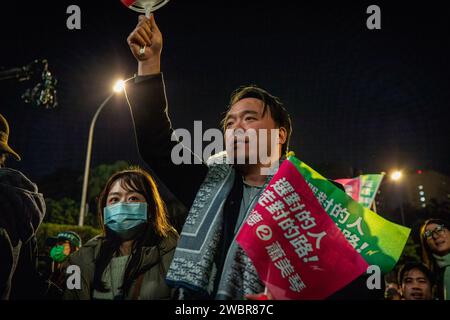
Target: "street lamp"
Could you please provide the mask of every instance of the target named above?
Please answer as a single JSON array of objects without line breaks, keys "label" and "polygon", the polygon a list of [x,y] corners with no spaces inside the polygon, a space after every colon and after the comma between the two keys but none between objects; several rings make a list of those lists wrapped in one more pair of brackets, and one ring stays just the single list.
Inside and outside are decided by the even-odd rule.
[{"label": "street lamp", "polygon": [[113,91],[116,93],[121,93],[125,88],[125,81],[123,80],[117,80],[113,87]]},{"label": "street lamp", "polygon": [[390,176],[392,181],[397,181],[401,180],[402,176],[402,172],[397,170],[398,171],[393,171]]},{"label": "street lamp", "polygon": [[102,110],[107,104],[114,95],[121,92],[125,90],[125,83],[134,78],[135,77],[130,78],[125,80],[117,80],[113,87],[113,91],[101,104],[98,108],[91,121],[88,140],[86,156],[84,175],[83,181],[82,194],[80,209],[79,220],[78,225],[83,227],[84,223],[84,219],[86,211],[87,193],[90,167],[92,148],[94,132],[96,122],[98,117]]},{"label": "street lamp", "polygon": [[[397,183],[398,183],[401,181],[402,177],[403,176],[401,171],[397,170],[394,170],[390,175],[391,180]],[[401,201],[400,206],[401,220],[403,225],[405,225],[405,220],[403,204],[403,191],[401,188]]]}]

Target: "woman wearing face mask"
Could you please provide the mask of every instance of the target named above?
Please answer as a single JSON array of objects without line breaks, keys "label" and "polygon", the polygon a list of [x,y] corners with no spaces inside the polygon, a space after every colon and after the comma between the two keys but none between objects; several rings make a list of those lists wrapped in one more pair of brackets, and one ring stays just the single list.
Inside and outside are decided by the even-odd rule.
[{"label": "woman wearing face mask", "polygon": [[135,299],[147,300],[152,299],[169,299],[173,297],[173,291],[165,284],[165,277],[176,247],[178,235],[174,228],[169,224],[164,203],[160,196],[153,178],[145,171],[138,169],[133,169],[116,173],[109,179],[98,200],[98,214],[100,223],[103,227],[103,235],[92,239],[76,253],[69,257],[69,265],[79,265],[81,273],[81,289],[65,289],[64,299],[89,299],[112,300]]},{"label": "woman wearing face mask", "polygon": [[438,219],[429,219],[421,226],[420,233],[423,261],[428,267],[428,268],[438,275],[438,295],[440,299],[450,300],[450,233],[449,224],[445,221]]}]

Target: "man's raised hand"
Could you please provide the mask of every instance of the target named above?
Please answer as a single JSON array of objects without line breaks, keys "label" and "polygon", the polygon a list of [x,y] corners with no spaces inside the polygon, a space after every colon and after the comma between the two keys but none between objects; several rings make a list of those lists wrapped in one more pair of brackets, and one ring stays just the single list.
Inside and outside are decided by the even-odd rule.
[{"label": "man's raised hand", "polygon": [[162,35],[155,21],[154,15],[152,13],[149,19],[142,15],[139,16],[139,21],[135,29],[130,34],[127,39],[128,44],[132,53],[139,63],[138,71],[138,75],[146,75],[160,73],[160,61],[163,42]]}]

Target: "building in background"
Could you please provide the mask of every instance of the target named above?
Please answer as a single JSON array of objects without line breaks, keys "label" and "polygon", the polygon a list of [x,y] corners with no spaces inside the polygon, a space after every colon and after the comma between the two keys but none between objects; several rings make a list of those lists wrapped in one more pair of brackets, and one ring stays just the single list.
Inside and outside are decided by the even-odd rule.
[{"label": "building in background", "polygon": [[433,200],[439,203],[450,201],[450,177],[432,170],[417,170],[416,172],[406,175],[404,180],[406,200],[415,209],[424,208],[429,205],[431,200]]},{"label": "building in background", "polygon": [[450,220],[450,177],[441,173],[431,170],[419,170],[415,171],[404,171],[401,178],[397,181],[393,181],[388,178],[384,179],[376,196],[375,200],[378,213],[390,220],[410,226],[420,222],[422,220],[438,216],[443,219]]}]

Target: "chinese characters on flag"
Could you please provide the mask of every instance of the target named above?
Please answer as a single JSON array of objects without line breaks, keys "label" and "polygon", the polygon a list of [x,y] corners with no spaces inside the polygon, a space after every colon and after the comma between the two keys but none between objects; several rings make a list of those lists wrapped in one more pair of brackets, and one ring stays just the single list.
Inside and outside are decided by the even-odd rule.
[{"label": "chinese characters on flag", "polygon": [[294,165],[287,160],[282,163],[278,171],[260,197],[257,204],[238,234],[237,241],[249,256],[258,272],[260,279],[264,282],[275,299],[324,299],[345,286],[367,270],[368,264],[352,246],[322,207],[306,182]]}]

